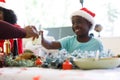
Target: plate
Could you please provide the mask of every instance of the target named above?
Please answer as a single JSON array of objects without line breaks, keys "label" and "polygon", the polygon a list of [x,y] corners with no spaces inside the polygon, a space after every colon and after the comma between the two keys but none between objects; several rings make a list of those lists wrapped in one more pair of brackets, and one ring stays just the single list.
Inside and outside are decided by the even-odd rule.
[{"label": "plate", "polygon": [[93,58],[81,58],[79,59],[74,59],[74,61],[75,65],[79,67],[81,69],[104,69],[115,68],[119,66],[120,64],[120,58],[101,58],[103,59],[96,60]]}]

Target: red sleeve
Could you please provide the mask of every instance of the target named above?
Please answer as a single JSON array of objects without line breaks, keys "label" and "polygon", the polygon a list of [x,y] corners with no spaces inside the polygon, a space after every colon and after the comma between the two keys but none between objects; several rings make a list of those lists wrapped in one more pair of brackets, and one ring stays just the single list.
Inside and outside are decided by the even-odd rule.
[{"label": "red sleeve", "polygon": [[18,50],[19,54],[23,53],[23,43],[22,39],[19,38],[17,41],[18,41]]},{"label": "red sleeve", "polygon": [[5,39],[18,38],[24,38],[26,35],[26,33],[24,29],[16,27],[4,21],[1,21],[0,19],[0,39]]}]

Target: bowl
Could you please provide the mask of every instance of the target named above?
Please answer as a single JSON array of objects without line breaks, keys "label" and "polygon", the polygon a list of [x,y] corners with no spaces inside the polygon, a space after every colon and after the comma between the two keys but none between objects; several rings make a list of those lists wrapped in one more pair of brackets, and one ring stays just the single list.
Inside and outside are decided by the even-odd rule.
[{"label": "bowl", "polygon": [[74,61],[75,65],[79,67],[81,69],[104,69],[115,68],[119,66],[120,64],[120,58],[102,58],[98,60],[95,60],[95,58],[80,58],[78,59],[74,59]]}]

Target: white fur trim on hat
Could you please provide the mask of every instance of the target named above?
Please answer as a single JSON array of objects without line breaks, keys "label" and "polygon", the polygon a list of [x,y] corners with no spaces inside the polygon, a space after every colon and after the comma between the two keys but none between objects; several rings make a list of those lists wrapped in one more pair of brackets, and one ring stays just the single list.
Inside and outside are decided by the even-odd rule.
[{"label": "white fur trim on hat", "polygon": [[7,8],[6,1],[4,0],[0,0],[0,7]]},{"label": "white fur trim on hat", "polygon": [[0,7],[6,7],[5,3],[1,2],[0,3]]}]

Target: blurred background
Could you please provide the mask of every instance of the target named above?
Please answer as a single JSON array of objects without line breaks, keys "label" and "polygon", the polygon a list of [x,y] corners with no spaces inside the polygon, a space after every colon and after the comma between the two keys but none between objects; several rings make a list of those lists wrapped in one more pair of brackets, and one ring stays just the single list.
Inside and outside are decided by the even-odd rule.
[{"label": "blurred background", "polygon": [[[18,17],[18,24],[20,24],[23,28],[25,24],[26,25],[30,24],[37,25],[38,30],[40,25],[43,29],[45,29],[49,31],[48,35],[51,35],[55,37],[55,39],[58,39],[63,37],[67,35],[73,35],[73,34],[71,30],[71,25],[70,16],[72,12],[81,8],[83,6],[80,4],[80,0],[6,0],[6,3],[7,7],[13,9],[16,13]],[[119,32],[120,26],[119,20],[120,22],[120,11],[118,0],[84,0],[83,7],[87,7],[88,8],[92,11],[96,13],[96,15],[95,19],[97,24],[101,24],[103,28],[103,29],[100,33],[101,37],[119,37],[120,35],[120,30]],[[94,31],[90,31],[96,35],[99,34]]]}]

